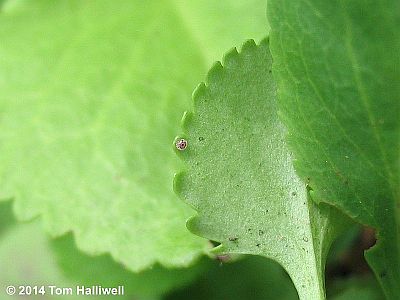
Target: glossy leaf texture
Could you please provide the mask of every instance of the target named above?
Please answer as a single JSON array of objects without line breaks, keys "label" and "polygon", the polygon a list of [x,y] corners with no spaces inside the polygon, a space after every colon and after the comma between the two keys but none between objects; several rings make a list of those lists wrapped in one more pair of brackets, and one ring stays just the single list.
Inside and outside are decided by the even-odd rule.
[{"label": "glossy leaf texture", "polygon": [[[19,219],[26,220],[42,215],[46,230],[56,236],[73,231],[80,249],[92,254],[108,253],[131,270],[140,271],[158,262],[169,267],[187,266],[208,249],[207,242],[189,233],[183,224],[193,211],[177,199],[172,190],[171,179],[179,164],[169,145],[178,129],[181,112],[189,107],[190,92],[207,68],[208,55],[219,55],[223,44],[213,42],[218,39],[214,31],[200,31],[203,26],[215,27],[227,23],[221,6],[230,6],[230,1],[220,1],[218,11],[212,1],[205,1],[201,7],[191,7],[178,1],[83,1],[68,0],[10,1],[2,3],[0,18],[0,199],[15,199],[15,212]],[[259,37],[265,33],[265,17],[250,22],[260,26],[248,26],[247,18],[239,18],[226,32],[225,39],[232,45],[248,36]],[[190,9],[201,9],[214,15],[205,24],[190,15]],[[249,10],[265,10],[265,1],[257,1]],[[206,54],[199,45],[199,40],[210,46]],[[242,17],[242,7],[230,11]]]},{"label": "glossy leaf texture", "polygon": [[196,234],[221,243],[215,251],[219,253],[236,253],[260,255],[274,259],[284,267],[293,281],[301,299],[324,299],[324,269],[326,257],[331,242],[347,223],[336,210],[327,206],[319,207],[308,199],[306,186],[297,176],[292,165],[292,158],[284,139],[286,132],[277,115],[275,85],[271,72],[272,59],[269,52],[268,43],[265,39],[258,47],[252,40],[245,43],[239,55],[235,48],[224,56],[223,65],[217,62],[209,72],[206,82],[199,85],[193,94],[194,111],[185,115],[183,122],[183,134],[177,138],[186,138],[188,145],[184,151],[176,150],[180,158],[185,162],[186,170],[175,177],[175,189],[179,195],[197,211],[198,215],[189,220],[188,228]]},{"label": "glossy leaf texture", "polygon": [[366,1],[293,1],[270,0],[268,4],[268,15],[271,26],[271,50],[274,61],[274,73],[277,81],[280,115],[288,130],[289,147],[294,153],[296,170],[303,181],[308,183],[312,189],[312,199],[318,202],[325,202],[340,208],[357,221],[377,229],[377,245],[365,253],[369,262],[389,299],[400,299],[400,153],[400,34],[400,2],[392,0]]}]

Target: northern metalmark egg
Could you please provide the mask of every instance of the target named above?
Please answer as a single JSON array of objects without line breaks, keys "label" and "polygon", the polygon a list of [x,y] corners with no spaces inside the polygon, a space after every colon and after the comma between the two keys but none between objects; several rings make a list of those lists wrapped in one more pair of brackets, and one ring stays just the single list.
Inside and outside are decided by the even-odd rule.
[{"label": "northern metalmark egg", "polygon": [[175,144],[177,149],[181,151],[185,150],[186,149],[188,144],[186,140],[184,139],[181,139],[177,140]]}]

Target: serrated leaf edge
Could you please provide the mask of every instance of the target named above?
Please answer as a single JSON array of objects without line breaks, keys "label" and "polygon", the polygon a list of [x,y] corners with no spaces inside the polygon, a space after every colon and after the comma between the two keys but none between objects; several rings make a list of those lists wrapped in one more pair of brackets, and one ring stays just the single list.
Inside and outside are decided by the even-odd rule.
[{"label": "serrated leaf edge", "polygon": [[[212,88],[212,85],[216,82],[215,78],[220,76],[225,70],[227,68],[234,65],[243,56],[247,53],[259,47],[263,44],[268,43],[270,37],[266,37],[257,44],[252,38],[243,43],[239,52],[236,47],[234,47],[224,54],[222,62],[216,61],[206,75],[206,81],[199,83],[192,93],[192,111],[185,111],[182,118],[181,123],[182,132],[174,138],[174,149],[177,156],[185,163],[185,151],[179,151],[175,146],[176,140],[187,137],[187,129],[191,122],[192,118],[196,111],[196,107],[198,100],[206,94],[208,89]],[[199,209],[187,199],[183,195],[181,187],[182,179],[187,174],[187,170],[185,169],[174,174],[173,187],[174,192],[178,195],[178,197],[195,210],[196,214],[190,217],[186,222],[186,226],[189,231],[196,235],[203,237],[196,229],[195,224],[199,217]],[[209,250],[210,253],[218,255],[225,254],[227,248],[221,240],[221,244]],[[188,141],[188,147],[190,147],[190,141]]]}]

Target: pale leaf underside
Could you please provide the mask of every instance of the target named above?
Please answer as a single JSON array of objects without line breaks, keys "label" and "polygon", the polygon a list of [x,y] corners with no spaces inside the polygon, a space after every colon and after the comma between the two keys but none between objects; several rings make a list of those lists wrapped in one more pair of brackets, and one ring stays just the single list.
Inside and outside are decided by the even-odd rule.
[{"label": "pale leaf underside", "polygon": [[307,199],[306,187],[297,176],[292,165],[292,159],[285,142],[285,129],[278,119],[275,96],[275,86],[271,72],[271,60],[267,40],[256,46],[252,40],[244,44],[240,54],[234,49],[225,56],[223,66],[218,62],[209,72],[206,84],[201,84],[194,92],[194,112],[186,114],[183,122],[184,132],[181,137],[185,138],[188,144],[185,150],[176,152],[186,162],[187,170],[175,177],[175,190],[199,213],[188,222],[189,229],[197,234],[222,243],[218,248],[219,252],[254,254],[265,256],[276,260],[286,269],[293,280],[301,299],[324,299],[324,266],[327,252],[332,241],[345,223],[336,211],[328,207],[319,208]]}]

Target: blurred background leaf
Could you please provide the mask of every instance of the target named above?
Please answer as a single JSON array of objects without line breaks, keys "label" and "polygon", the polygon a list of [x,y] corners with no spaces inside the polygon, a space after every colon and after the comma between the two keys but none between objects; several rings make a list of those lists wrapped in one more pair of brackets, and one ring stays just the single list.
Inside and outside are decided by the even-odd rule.
[{"label": "blurred background leaf", "polygon": [[191,91],[205,72],[210,62],[219,57],[226,49],[248,37],[259,39],[266,34],[268,26],[265,15],[266,1],[254,1],[232,5],[231,1],[184,2],[180,1],[105,1],[51,0],[19,1],[8,0],[4,3],[0,17],[0,135],[0,199],[15,198],[14,209],[19,220],[28,220],[42,214],[45,230],[56,237],[72,230],[79,248],[91,254],[110,253],[114,259],[134,271],[140,271],[158,262],[165,266],[188,266],[201,254],[208,251],[208,242],[191,234],[185,229],[185,221],[192,213],[191,208],[177,200],[172,190],[171,178],[180,165],[169,145],[178,129],[182,112],[189,107]]},{"label": "blurred background leaf", "polygon": [[[0,281],[1,297],[3,297],[3,288],[9,285],[47,285],[56,285],[60,287],[74,287],[78,285],[83,285],[87,286],[100,285],[104,287],[124,286],[125,294],[124,299],[136,299],[143,300],[160,298],[163,294],[173,289],[186,285],[191,282],[202,273],[211,267],[210,259],[203,259],[193,267],[181,269],[167,269],[156,265],[150,269],[137,274],[131,272],[113,261],[109,255],[91,257],[81,252],[76,248],[71,234],[52,240],[45,235],[38,220],[26,223],[18,223],[13,219],[10,202],[0,203],[0,214],[1,218],[0,229]],[[68,299],[72,296],[61,297],[55,296],[51,297],[48,293],[45,299]],[[42,295],[30,296],[30,299],[43,299]],[[94,299],[105,299],[110,297],[99,297]],[[87,298],[87,295],[79,298]],[[78,295],[73,298],[78,299]]]},{"label": "blurred background leaf", "polygon": [[100,284],[104,286],[117,286],[123,284],[127,295],[132,295],[139,296],[146,299],[157,295],[161,295],[173,289],[187,285],[211,267],[211,263],[208,258],[204,258],[193,266],[188,268],[176,269],[169,269],[156,265],[149,269],[139,273],[133,273],[116,263],[107,255],[91,257],[79,251],[75,246],[72,235],[70,234],[51,241],[51,246],[54,251],[58,265],[67,277],[82,285],[90,286]]},{"label": "blurred background leaf", "polygon": [[236,300],[241,300],[245,299],[250,300],[277,299],[287,300],[292,299],[298,299],[296,290],[292,282],[287,274],[282,267],[275,262],[260,256],[247,256],[236,262],[216,265],[201,276],[197,282],[187,288],[175,292],[166,297],[166,300],[182,300],[186,299],[197,300],[219,300],[223,299]]},{"label": "blurred background leaf", "polygon": [[381,288],[376,280],[373,276],[363,276],[365,277],[352,278],[348,278],[344,280],[339,280],[336,282],[334,284],[332,292],[335,295],[331,298],[327,299],[340,300],[353,300],[357,299],[368,300],[381,300],[385,299]]}]

